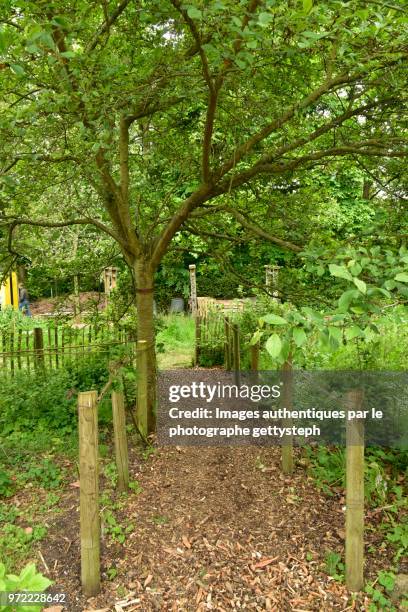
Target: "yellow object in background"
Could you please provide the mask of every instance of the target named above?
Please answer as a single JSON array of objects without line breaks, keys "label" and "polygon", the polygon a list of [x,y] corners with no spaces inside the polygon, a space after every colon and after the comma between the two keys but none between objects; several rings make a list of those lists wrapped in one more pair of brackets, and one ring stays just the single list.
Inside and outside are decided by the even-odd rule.
[{"label": "yellow object in background", "polygon": [[10,306],[17,310],[18,310],[19,301],[18,298],[18,283],[17,276],[16,272],[11,272],[4,283],[0,288],[0,308],[4,309],[5,307]]}]

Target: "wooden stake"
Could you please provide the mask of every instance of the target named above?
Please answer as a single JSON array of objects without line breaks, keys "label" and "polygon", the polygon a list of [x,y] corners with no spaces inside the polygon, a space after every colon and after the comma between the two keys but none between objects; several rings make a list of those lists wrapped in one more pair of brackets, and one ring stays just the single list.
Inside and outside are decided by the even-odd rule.
[{"label": "wooden stake", "polygon": [[80,480],[80,527],[81,549],[81,578],[83,591],[86,596],[91,597],[97,595],[100,590],[100,529],[99,506],[98,459],[98,431],[97,408],[97,391],[78,393],[78,396]]},{"label": "wooden stake", "polygon": [[55,363],[57,369],[59,366],[58,344],[58,327],[59,326],[55,325],[54,332],[54,336],[55,356]]},{"label": "wooden stake", "polygon": [[11,370],[11,375],[14,376],[15,365],[14,360],[14,332],[11,332],[10,335],[10,354],[11,358],[10,362]]},{"label": "wooden stake", "polygon": [[254,371],[258,371],[259,369],[259,364],[260,346],[259,342],[255,343],[257,344],[251,345],[251,370]]},{"label": "wooden stake", "polygon": [[[282,401],[283,407],[293,411],[293,372],[291,358],[290,355],[283,365],[282,370],[283,383],[282,392]],[[292,474],[294,469],[293,446],[293,436],[284,436],[282,443],[282,470],[284,474]],[[284,427],[292,427],[292,419],[286,419],[282,422]]]},{"label": "wooden stake", "polygon": [[237,386],[240,386],[240,332],[238,324],[232,324],[233,348],[233,363],[234,377],[234,381]]},{"label": "wooden stake", "polygon": [[136,417],[139,429],[142,434],[142,436],[147,437],[148,433],[148,404],[147,400],[148,396],[147,392],[148,390],[148,360],[147,341],[143,340],[137,341],[137,372],[138,376],[137,393],[137,413]]},{"label": "wooden stake", "polygon": [[126,419],[123,393],[112,391],[112,409],[114,432],[114,438],[116,462],[118,477],[117,489],[122,492],[128,489],[129,481],[128,452],[126,429]]},{"label": "wooden stake", "polygon": [[[361,591],[364,586],[364,421],[356,419],[349,420],[347,416],[346,429],[346,528],[345,548],[346,570],[346,585],[349,590],[354,592]],[[346,399],[348,410],[360,410],[363,402],[363,390],[356,389],[349,392]]]},{"label": "wooden stake", "polygon": [[197,314],[197,300],[196,277],[196,265],[194,264],[189,265],[190,279],[190,295],[191,313],[194,318]]},{"label": "wooden stake", "polygon": [[21,370],[22,368],[21,356],[22,346],[22,331],[20,328],[18,331],[18,343],[17,347],[18,355],[18,369]]},{"label": "wooden stake", "polygon": [[34,341],[35,359],[35,363],[36,367],[44,367],[44,353],[43,348],[44,350],[43,332],[42,328],[34,328]]}]

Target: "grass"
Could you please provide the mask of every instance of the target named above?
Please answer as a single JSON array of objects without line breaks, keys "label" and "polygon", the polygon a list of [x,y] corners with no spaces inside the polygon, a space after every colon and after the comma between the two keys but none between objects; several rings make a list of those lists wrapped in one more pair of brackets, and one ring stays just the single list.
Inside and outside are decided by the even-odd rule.
[{"label": "grass", "polygon": [[166,315],[159,318],[159,330],[157,334],[156,343],[157,348],[158,366],[160,370],[173,369],[183,367],[191,367],[194,355],[195,335],[195,327],[194,320],[190,317],[182,315]]}]

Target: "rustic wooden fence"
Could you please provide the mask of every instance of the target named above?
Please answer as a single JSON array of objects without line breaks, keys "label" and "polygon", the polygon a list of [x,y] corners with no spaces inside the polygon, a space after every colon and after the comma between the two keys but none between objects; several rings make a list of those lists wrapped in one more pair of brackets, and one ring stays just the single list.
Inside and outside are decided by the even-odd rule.
[{"label": "rustic wooden fence", "polygon": [[29,330],[10,328],[0,330],[0,371],[3,376],[13,376],[18,369],[28,371],[39,368],[57,369],[64,367],[67,363],[77,361],[93,353],[101,353],[109,356],[113,349],[122,345],[135,346],[135,339],[128,331],[119,327],[113,327],[91,324],[74,327],[66,325],[47,324],[47,326],[39,327]]}]

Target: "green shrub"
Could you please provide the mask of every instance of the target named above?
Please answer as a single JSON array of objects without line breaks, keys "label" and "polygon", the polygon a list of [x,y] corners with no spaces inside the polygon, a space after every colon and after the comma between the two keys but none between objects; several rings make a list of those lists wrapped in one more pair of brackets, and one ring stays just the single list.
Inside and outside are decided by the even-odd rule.
[{"label": "green shrub", "polygon": [[[48,578],[37,572],[35,564],[30,563],[23,568],[19,575],[6,574],[6,568],[4,564],[0,562],[0,592],[9,592],[14,593],[24,591],[39,593],[43,593],[47,588],[53,584]],[[22,611],[40,612],[45,607],[42,605],[26,605],[26,606],[19,604],[18,609]],[[11,612],[17,608],[11,605],[0,605],[0,610],[4,612]],[[46,597],[43,602],[46,603]]]}]

